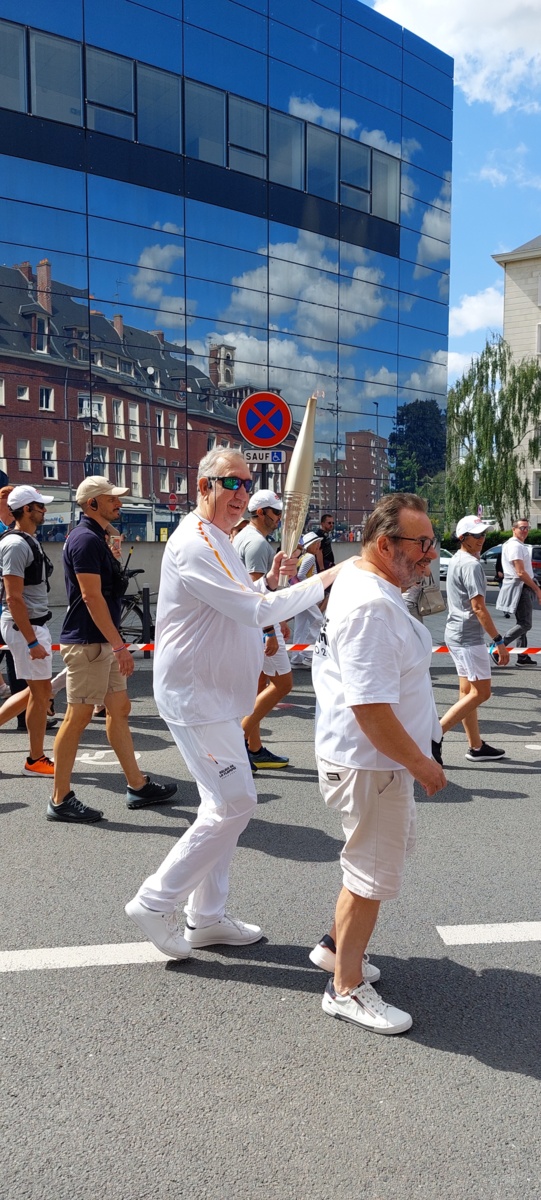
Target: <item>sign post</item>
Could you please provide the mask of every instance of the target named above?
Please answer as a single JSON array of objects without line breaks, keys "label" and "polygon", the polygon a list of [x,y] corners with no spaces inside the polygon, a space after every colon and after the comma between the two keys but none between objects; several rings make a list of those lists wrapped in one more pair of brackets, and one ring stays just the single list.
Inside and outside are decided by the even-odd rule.
[{"label": "sign post", "polygon": [[170,512],[175,512],[178,506],[178,502],[176,493],[170,493],[169,498],[168,505]]}]

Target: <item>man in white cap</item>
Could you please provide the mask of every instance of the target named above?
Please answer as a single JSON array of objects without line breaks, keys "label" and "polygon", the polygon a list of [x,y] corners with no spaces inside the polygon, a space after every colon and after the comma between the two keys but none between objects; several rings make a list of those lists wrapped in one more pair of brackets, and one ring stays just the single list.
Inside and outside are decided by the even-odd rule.
[{"label": "man in white cap", "polygon": [[[279,755],[261,744],[260,723],[268,713],[289,694],[293,685],[293,676],[284,636],[289,636],[289,626],[284,622],[266,627],[263,631],[265,642],[265,659],[258,685],[258,693],[253,713],[244,717],[242,722],[250,761],[254,773],[259,769],[280,769],[289,766],[289,758]],[[234,540],[234,546],[254,582],[262,578],[272,567],[275,551],[271,538],[280,523],[282,511],[282,499],[271,489],[259,489],[250,498],[248,505],[249,522]]]},{"label": "man in white cap", "polygon": [[121,765],[127,780],[127,808],[141,808],[165,802],[176,794],[177,784],[160,784],[143,775],[137,763],[128,722],[130,704],[127,692],[127,679],[134,671],[133,659],[119,632],[121,602],[124,586],[120,567],[106,543],[106,530],[118,518],[121,508],[121,498],[129,489],[115,487],[105,477],[89,476],[77,488],[76,499],[83,511],[83,516],[66,541],[63,557],[68,606],[60,635],[61,651],[67,670],[67,710],[55,741],[55,780],[53,796],[47,807],[47,820],[72,823],[94,823],[103,817],[102,811],[88,807],[78,800],[71,788],[71,775],[81,735],[91,719],[95,705],[105,705],[107,738]]},{"label": "man in white cap", "polygon": [[480,736],[477,709],[491,696],[491,668],[489,650],[485,643],[484,632],[492,639],[490,651],[498,665],[505,666],[509,660],[509,652],[491,617],[486,604],[486,577],[479,559],[489,524],[478,516],[470,514],[461,519],[456,526],[456,536],[460,544],[460,549],[449,562],[447,577],[448,616],[445,631],[445,640],[456,667],[459,678],[459,700],[445,714],[440,721],[443,735],[461,721],[468,740],[467,760],[480,763],[496,761],[505,756],[505,751],[488,745]]},{"label": "man in white cap", "polygon": [[508,646],[513,642],[523,651],[516,657],[516,666],[537,666],[536,660],[525,652],[527,645],[527,633],[531,629],[534,597],[541,602],[541,591],[534,578],[532,568],[532,548],[525,544],[530,528],[529,520],[523,517],[512,521],[513,536],[502,546],[501,561],[503,572],[503,580],[496,606],[498,610],[512,611],[515,617],[516,624],[503,639]]},{"label": "man in white cap", "polygon": [[36,532],[45,521],[46,507],[55,497],[42,494],[32,486],[15,486],[6,499],[14,521],[14,526],[0,536],[0,573],[2,577],[2,605],[1,634],[12,655],[17,678],[26,680],[30,691],[26,712],[26,720],[30,745],[23,772],[27,776],[47,777],[53,775],[54,765],[44,752],[44,739],[51,688],[52,666],[52,642],[47,623],[51,616],[48,607],[48,580],[52,567],[36,537]]}]

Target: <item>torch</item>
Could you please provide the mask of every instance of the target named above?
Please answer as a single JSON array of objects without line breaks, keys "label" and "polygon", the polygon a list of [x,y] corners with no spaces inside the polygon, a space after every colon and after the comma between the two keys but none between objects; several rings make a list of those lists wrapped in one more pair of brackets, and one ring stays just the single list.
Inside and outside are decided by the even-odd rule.
[{"label": "torch", "polygon": [[[301,427],[288,470],[283,497],[281,548],[289,558],[293,555],[298,545],[308,510],[312,488],[314,465],[315,431],[317,397],[325,393],[314,393],[308,400]],[[286,587],[289,581],[287,576],[280,574],[279,587]]]}]

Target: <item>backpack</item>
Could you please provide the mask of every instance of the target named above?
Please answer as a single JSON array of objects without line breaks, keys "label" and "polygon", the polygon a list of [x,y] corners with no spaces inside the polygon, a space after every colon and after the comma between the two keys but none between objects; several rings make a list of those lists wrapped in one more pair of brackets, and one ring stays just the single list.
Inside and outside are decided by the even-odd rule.
[{"label": "backpack", "polygon": [[33,562],[25,569],[24,580],[24,586],[32,586],[39,585],[45,579],[48,593],[50,589],[49,579],[54,569],[53,565],[43,550],[29,534],[17,529],[9,529],[0,534],[0,543],[9,536],[15,535],[21,537],[31,549],[33,556]]}]

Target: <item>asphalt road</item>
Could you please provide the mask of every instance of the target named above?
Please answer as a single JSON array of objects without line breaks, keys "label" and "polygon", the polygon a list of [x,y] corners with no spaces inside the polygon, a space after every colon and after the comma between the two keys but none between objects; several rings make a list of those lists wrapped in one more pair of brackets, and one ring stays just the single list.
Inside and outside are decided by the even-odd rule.
[{"label": "asphalt road", "polygon": [[[267,720],[265,737],[274,748],[290,755],[292,770],[258,776],[259,810],[240,842],[232,871],[231,912],[265,927],[266,940],[252,948],[196,951],[186,964],[162,962],[52,970],[23,970],[0,974],[2,1058],[0,1193],[3,1200],[163,1200],[328,1200],[486,1200],[540,1200],[539,1110],[541,987],[539,942],[445,946],[436,926],[539,920],[540,772],[540,667],[495,671],[493,697],[482,718],[482,734],[508,751],[506,760],[483,768],[467,763],[462,731],[446,737],[447,791],[430,800],[419,794],[419,844],[399,900],[384,906],[370,950],[382,973],[381,994],[414,1014],[412,1032],[397,1038],[380,1038],[324,1016],[320,1004],[326,977],[308,962],[308,951],[329,924],[339,884],[339,820],[324,809],[318,794],[313,757],[313,695],[308,674],[298,671],[290,703]],[[106,748],[103,722],[94,722],[83,739],[76,777],[79,798],[105,809],[107,823],[75,829],[45,822],[47,782],[21,777],[26,742],[11,724],[0,731],[2,857],[0,951],[129,943],[139,938],[122,907],[193,817],[197,794],[151,699],[151,663],[140,660],[131,685],[134,737],[145,770],[179,780],[178,804],[151,811],[128,811],[121,772]],[[445,656],[434,656],[433,680],[440,713],[457,697],[456,677]],[[537,611],[532,644],[541,645],[541,615]],[[431,619],[435,643],[441,640],[442,618]]]}]

